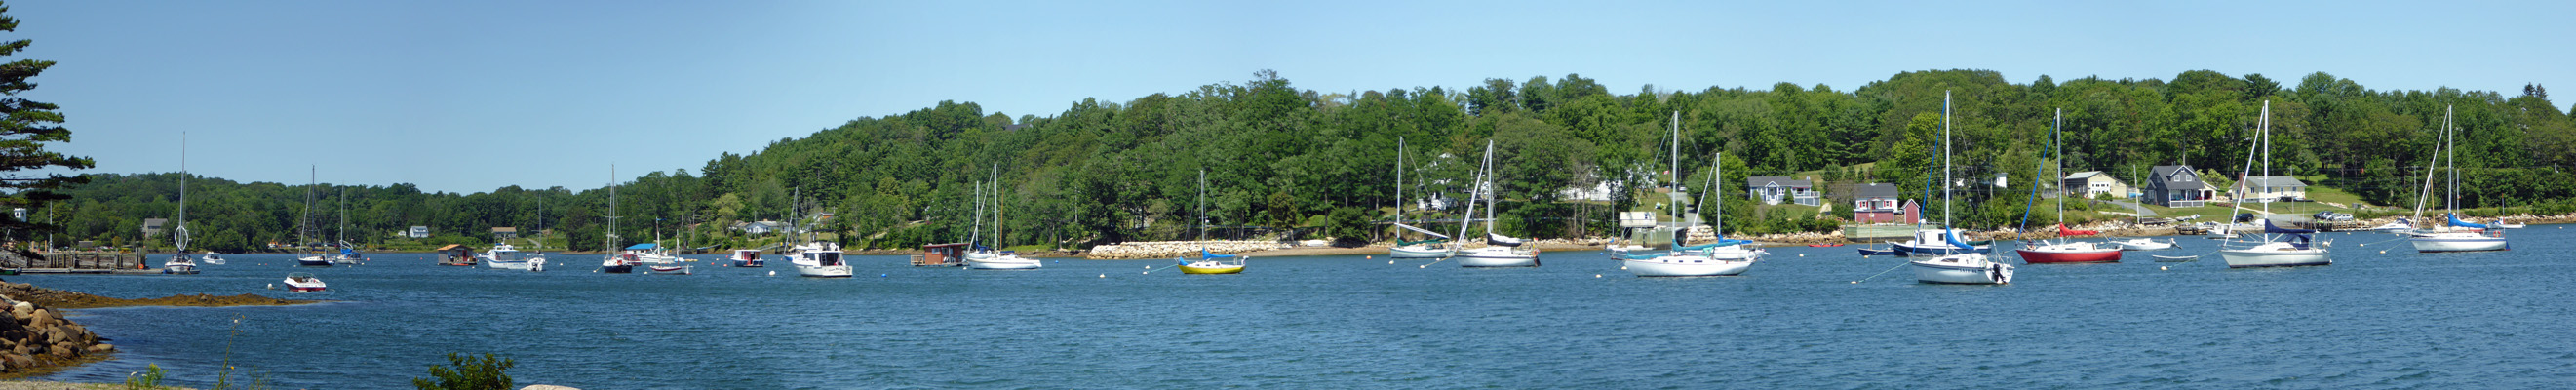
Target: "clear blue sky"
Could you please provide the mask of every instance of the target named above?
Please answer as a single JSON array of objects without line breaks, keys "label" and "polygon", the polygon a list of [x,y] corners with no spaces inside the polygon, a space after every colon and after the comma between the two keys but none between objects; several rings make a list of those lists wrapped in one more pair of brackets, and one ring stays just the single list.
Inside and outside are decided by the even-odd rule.
[{"label": "clear blue sky", "polygon": [[2191,69],[2263,74],[2288,82],[2320,70],[2381,90],[2448,87],[2518,94],[2525,83],[2552,85],[2576,97],[2575,1],[2398,3],[2362,2],[1796,2],[1175,2],[581,1],[141,1],[39,0],[7,3],[22,25],[7,38],[36,41],[17,57],[59,61],[25,97],[62,105],[76,140],[57,149],[98,159],[97,172],[139,173],[177,170],[178,134],[188,130],[191,172],[236,180],[304,183],[307,166],[318,165],[322,182],[373,185],[413,183],[428,191],[485,192],[501,186],[595,188],[606,184],[611,162],[628,178],[651,170],[696,169],[721,152],[744,153],[861,117],[899,114],[947,100],[977,102],[989,112],[1053,116],[1084,97],[1116,101],[1250,78],[1253,71],[1273,68],[1302,88],[1331,92],[1477,84],[1483,79],[1582,74],[1626,95],[1649,83],[1661,89],[1826,84],[1843,91],[1902,71],[1961,68],[1997,70],[2018,84],[2039,77],[2168,78]]}]

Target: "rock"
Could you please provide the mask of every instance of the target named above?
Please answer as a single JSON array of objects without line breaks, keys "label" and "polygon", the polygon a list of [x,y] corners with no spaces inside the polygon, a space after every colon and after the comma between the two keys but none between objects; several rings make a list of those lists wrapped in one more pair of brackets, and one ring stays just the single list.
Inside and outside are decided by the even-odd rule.
[{"label": "rock", "polygon": [[12,315],[20,319],[24,319],[32,314],[36,309],[33,303],[21,301],[13,304],[11,309]]},{"label": "rock", "polygon": [[73,338],[70,333],[61,328],[50,328],[45,330],[46,336],[45,343],[57,344],[69,342]]},{"label": "rock", "polygon": [[114,346],[111,344],[95,344],[86,348],[87,352],[95,354],[98,353],[105,353],[114,351]]},{"label": "rock", "polygon": [[30,354],[22,352],[6,355],[6,360],[9,366],[18,367],[31,367],[35,365],[35,360]]},{"label": "rock", "polygon": [[73,349],[59,345],[48,347],[49,351],[49,354],[59,358],[69,358],[75,356],[75,352]]}]

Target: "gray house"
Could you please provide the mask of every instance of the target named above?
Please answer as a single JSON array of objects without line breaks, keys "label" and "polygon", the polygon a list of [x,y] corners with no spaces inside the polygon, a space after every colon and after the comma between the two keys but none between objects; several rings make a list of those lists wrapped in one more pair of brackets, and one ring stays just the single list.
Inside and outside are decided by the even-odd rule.
[{"label": "gray house", "polygon": [[2169,207],[2195,207],[2202,206],[2217,197],[2216,190],[2200,179],[2199,175],[2188,165],[2166,165],[2152,167],[2152,176],[2147,177],[2143,200],[2148,203]]},{"label": "gray house", "polygon": [[2269,202],[2279,200],[2293,201],[2306,199],[2308,185],[2290,176],[2251,176],[2244,180],[2240,180],[2232,194],[2235,199],[2251,202]]},{"label": "gray house", "polygon": [[1773,205],[1788,203],[1812,206],[1821,206],[1820,195],[1809,180],[1794,180],[1788,177],[1749,177],[1747,184],[1748,195],[1750,199]]}]

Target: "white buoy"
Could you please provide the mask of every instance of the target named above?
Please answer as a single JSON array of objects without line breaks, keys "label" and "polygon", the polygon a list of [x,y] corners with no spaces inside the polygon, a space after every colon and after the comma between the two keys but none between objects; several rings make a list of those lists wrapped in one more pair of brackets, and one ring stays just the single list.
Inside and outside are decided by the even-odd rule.
[{"label": "white buoy", "polygon": [[1604,277],[1600,274],[1596,274],[1595,277],[1597,278],[1601,278]]},{"label": "white buoy", "polygon": [[1365,256],[1365,259],[1373,259],[1373,255],[1369,255],[1371,256]]},{"label": "white buoy", "polygon": [[1106,278],[1105,273],[1099,275],[1100,278]]},{"label": "white buoy", "polygon": [[1150,273],[1150,271],[1146,271],[1148,272],[1140,272],[1140,274],[1145,274],[1149,275]]},{"label": "white buoy", "polygon": [[267,285],[267,289],[269,289],[273,290],[274,288],[274,283],[271,283]]},{"label": "white buoy", "polygon": [[2159,269],[2162,270],[2169,270],[2169,268],[2164,266],[2160,266]]},{"label": "white buoy", "polygon": [[1802,257],[1806,257],[1805,254],[1800,254],[1797,256]]},{"label": "white buoy", "polygon": [[1396,263],[1394,260],[1390,260],[1389,264],[1392,265]]},{"label": "white buoy", "polygon": [[1856,284],[1860,281],[1853,281],[1849,282],[1852,284]]},{"label": "white buoy", "polygon": [[1422,268],[1427,269],[1427,264],[1423,265],[1417,266],[1417,268]]},{"label": "white buoy", "polygon": [[776,271],[774,270],[770,270],[772,271],[768,271],[768,276],[774,276],[776,275]]}]

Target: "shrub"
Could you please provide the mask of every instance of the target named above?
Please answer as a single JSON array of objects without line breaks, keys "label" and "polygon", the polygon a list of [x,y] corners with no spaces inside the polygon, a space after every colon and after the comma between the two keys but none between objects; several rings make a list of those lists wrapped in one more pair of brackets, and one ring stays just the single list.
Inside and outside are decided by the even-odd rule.
[{"label": "shrub", "polygon": [[512,359],[496,358],[493,354],[487,353],[478,358],[451,353],[446,356],[454,368],[431,365],[428,369],[432,377],[437,380],[418,378],[412,380],[415,387],[422,390],[509,390],[513,388],[513,380],[503,372],[515,365]]}]

